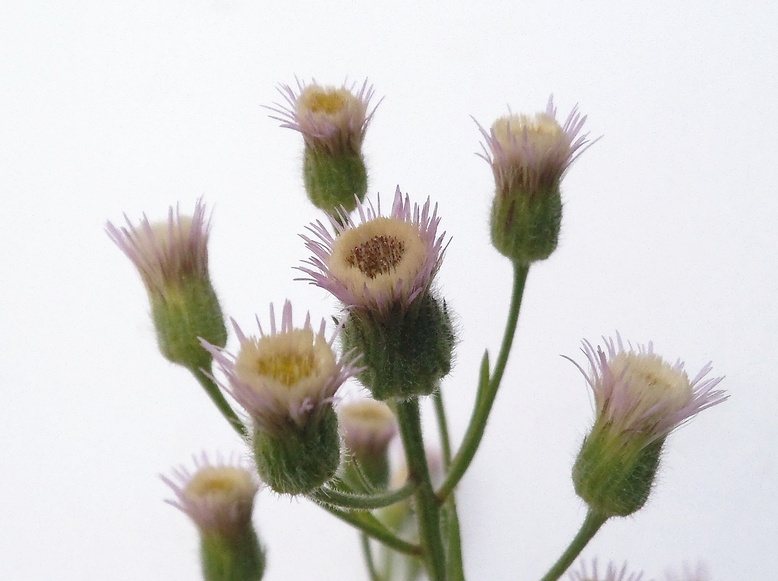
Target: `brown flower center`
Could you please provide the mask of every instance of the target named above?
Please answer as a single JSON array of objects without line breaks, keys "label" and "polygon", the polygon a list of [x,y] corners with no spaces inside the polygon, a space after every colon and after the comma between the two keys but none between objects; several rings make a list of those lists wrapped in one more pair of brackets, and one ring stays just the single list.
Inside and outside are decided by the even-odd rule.
[{"label": "brown flower center", "polygon": [[405,252],[405,242],[392,236],[378,235],[356,246],[346,260],[349,265],[357,268],[366,276],[372,279],[381,274],[385,274],[393,271],[402,259]]}]

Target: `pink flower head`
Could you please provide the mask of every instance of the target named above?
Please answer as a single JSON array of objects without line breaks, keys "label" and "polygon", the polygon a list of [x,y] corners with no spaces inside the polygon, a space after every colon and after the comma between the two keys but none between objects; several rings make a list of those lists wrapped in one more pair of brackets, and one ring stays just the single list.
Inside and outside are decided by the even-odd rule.
[{"label": "pink flower head", "polygon": [[430,199],[421,208],[416,204],[411,205],[408,195],[403,196],[398,186],[394,198],[391,213],[388,217],[381,216],[380,197],[377,211],[370,205],[358,204],[359,223],[344,213],[340,216],[343,225],[331,217],[330,224],[335,232],[334,237],[320,220],[307,227],[313,236],[301,236],[314,256],[305,261],[308,266],[298,268],[308,275],[308,281],[330,292],[347,307],[383,314],[398,305],[404,310],[428,291],[442,260],[445,234],[437,235],[438,224],[437,205],[430,211]]},{"label": "pink flower head", "polygon": [[225,463],[220,459],[215,463],[210,462],[204,452],[200,458],[195,458],[196,470],[192,473],[182,467],[173,471],[176,481],[161,475],[162,480],[172,489],[177,499],[165,501],[189,516],[203,533],[212,533],[234,537],[244,531],[251,521],[254,499],[259,487],[253,471],[242,466]]},{"label": "pink flower head", "polygon": [[297,91],[288,85],[280,85],[278,89],[286,103],[276,103],[270,108],[277,116],[270,116],[281,122],[281,126],[301,132],[308,148],[327,150],[331,153],[352,152],[360,152],[367,128],[375,111],[375,107],[368,112],[369,105],[374,93],[373,87],[365,80],[357,92],[354,87],[323,87],[314,80],[312,84],[306,85],[297,80]]},{"label": "pink flower head", "polygon": [[627,563],[623,564],[621,568],[617,568],[615,564],[610,563],[601,577],[598,568],[596,558],[592,563],[591,571],[587,566],[586,562],[582,562],[580,570],[576,571],[571,571],[568,576],[570,581],[642,581],[643,577],[643,573],[627,573]]},{"label": "pink flower head", "polygon": [[588,134],[579,135],[587,116],[581,116],[576,107],[572,110],[564,124],[560,125],[556,119],[556,109],[550,96],[545,113],[537,113],[534,117],[512,114],[496,119],[488,133],[479,123],[478,125],[486,143],[482,145],[484,153],[478,155],[487,161],[492,167],[498,192],[505,194],[515,190],[530,193],[556,188],[570,164],[592,143],[587,138]]},{"label": "pink flower head", "polygon": [[710,362],[690,381],[684,369],[684,364],[679,361],[671,365],[654,353],[652,345],[625,348],[620,336],[616,340],[604,338],[605,350],[600,347],[594,348],[588,341],[584,341],[582,350],[590,363],[589,373],[574,362],[584,376],[594,394],[597,422],[603,422],[616,432],[648,438],[646,444],[664,438],[672,431],[689,420],[703,410],[725,401],[728,397],[723,390],[714,389],[724,377],[704,379],[712,368]]},{"label": "pink flower head", "polygon": [[173,288],[178,288],[186,281],[194,279],[207,282],[209,278],[208,271],[208,254],[207,247],[209,231],[209,223],[202,200],[198,200],[192,216],[182,216],[178,206],[169,208],[167,221],[152,224],[144,214],[139,226],[134,226],[125,214],[126,227],[119,228],[109,222],[104,226],[108,235],[130,259],[136,267],[150,296],[158,296]]},{"label": "pink flower head", "polygon": [[325,337],[325,320],[321,322],[318,332],[314,333],[308,314],[302,328],[294,328],[291,302],[285,301],[279,328],[277,325],[273,305],[270,309],[270,333],[265,333],[258,319],[259,337],[247,337],[233,320],[233,326],[241,345],[236,356],[205,341],[200,342],[211,354],[228,381],[222,386],[246,411],[253,420],[255,429],[278,434],[290,425],[301,427],[326,405],[330,405],[337,390],[346,380],[360,371],[349,353],[337,360],[332,347],[338,331],[327,341]]}]

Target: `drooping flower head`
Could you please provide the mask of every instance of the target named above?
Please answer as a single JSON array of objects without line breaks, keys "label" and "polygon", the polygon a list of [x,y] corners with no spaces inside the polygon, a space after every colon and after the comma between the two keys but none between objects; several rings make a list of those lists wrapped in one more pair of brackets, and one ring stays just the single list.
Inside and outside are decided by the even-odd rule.
[{"label": "drooping flower head", "polygon": [[246,336],[234,320],[233,325],[240,344],[237,354],[233,355],[204,341],[203,345],[211,354],[228,381],[222,386],[247,412],[258,430],[275,433],[282,432],[291,424],[301,427],[324,406],[331,406],[335,391],[359,370],[351,356],[337,358],[332,347],[337,331],[328,340],[325,336],[325,320],[315,333],[308,314],[302,327],[296,328],[293,323],[292,304],[287,300],[283,307],[280,324],[277,324],[273,305],[270,309],[270,332],[266,334],[257,317],[259,336]]},{"label": "drooping flower head", "polygon": [[178,207],[169,207],[167,220],[163,222],[151,223],[145,214],[138,226],[133,225],[125,214],[126,226],[120,228],[109,222],[105,226],[108,235],[135,265],[150,296],[164,295],[191,279],[208,279],[208,253],[209,221],[207,217],[204,203],[199,199],[192,216],[182,216]]},{"label": "drooping flower head", "polygon": [[254,500],[259,487],[256,477],[252,471],[238,464],[232,464],[221,461],[211,462],[204,453],[200,458],[195,459],[196,470],[192,473],[183,467],[174,471],[175,480],[164,476],[160,477],[175,492],[176,500],[165,501],[188,515],[202,532],[230,536],[235,536],[250,524]]},{"label": "drooping flower head", "polygon": [[226,332],[222,311],[209,277],[207,248],[209,225],[203,202],[199,199],[192,216],[182,216],[178,207],[169,209],[167,221],[152,224],[145,215],[138,226],[133,225],[125,215],[126,227],[119,228],[108,222],[105,227],[109,236],[132,261],[140,274],[149,298],[160,350],[167,359],[196,371],[210,367],[211,357],[201,348],[198,338],[202,337],[214,344],[221,346],[226,344]]},{"label": "drooping flower head", "polygon": [[569,581],[642,581],[643,577],[643,573],[627,573],[627,564],[625,563],[619,568],[613,563],[609,563],[606,569],[601,575],[598,569],[598,564],[596,558],[592,563],[591,570],[587,565],[586,561],[582,561],[579,570],[571,571],[568,575]]},{"label": "drooping flower head", "polygon": [[584,342],[583,351],[591,365],[588,373],[576,364],[594,393],[596,416],[591,433],[585,438],[573,469],[573,481],[577,492],[595,512],[606,518],[629,515],[640,509],[648,499],[659,464],[662,447],[668,434],[701,411],[724,401],[728,396],[721,390],[714,389],[723,378],[705,378],[712,368],[709,363],[690,381],[681,362],[670,364],[654,353],[652,345],[627,348],[618,335],[616,340],[605,339],[605,349]]},{"label": "drooping flower head", "polygon": [[484,138],[483,154],[478,154],[489,163],[493,171],[496,191],[491,213],[491,241],[499,252],[516,262],[526,264],[547,258],[556,249],[561,223],[562,207],[560,189],[560,182],[569,166],[590,144],[586,134],[579,134],[586,119],[574,107],[563,126],[556,119],[556,108],[551,97],[545,112],[533,116],[511,114],[497,119],[488,133],[482,126],[477,125]]},{"label": "drooping flower head", "polygon": [[616,340],[604,338],[605,350],[601,347],[594,348],[589,342],[584,342],[582,349],[591,367],[588,373],[578,366],[593,392],[598,421],[606,422],[612,430],[642,437],[649,443],[655,440],[665,438],[672,430],[688,421],[699,412],[722,402],[728,398],[724,391],[714,389],[724,377],[704,379],[713,368],[709,362],[691,381],[684,369],[684,365],[680,360],[673,364],[668,363],[654,352],[652,342],[647,346],[625,347],[620,335]]},{"label": "drooping flower head", "polygon": [[286,85],[280,85],[279,90],[286,103],[277,103],[269,109],[275,113],[271,117],[281,122],[281,126],[295,130],[302,134],[305,145],[303,160],[303,179],[308,197],[315,206],[334,216],[342,207],[347,211],[353,210],[357,202],[363,200],[367,189],[367,170],[362,152],[362,146],[368,126],[376,109],[368,110],[374,91],[366,80],[357,91],[354,86],[324,87],[315,82],[306,86],[298,81],[297,91]]},{"label": "drooping flower head", "polygon": [[397,306],[404,309],[429,290],[442,259],[445,234],[437,235],[438,224],[437,205],[431,210],[429,198],[422,208],[411,203],[408,194],[404,196],[398,187],[395,193],[390,216],[381,216],[380,198],[377,211],[370,205],[359,204],[357,210],[359,221],[346,216],[342,224],[334,219],[329,220],[335,235],[320,221],[308,226],[312,236],[303,236],[307,248],[315,255],[305,262],[310,266],[299,268],[309,276],[306,280],[330,292],[348,308],[384,313]]},{"label": "drooping flower head", "polygon": [[343,86],[337,87],[319,85],[315,80],[310,84],[306,85],[297,80],[297,90],[288,85],[280,85],[278,90],[286,103],[276,103],[272,110],[278,116],[271,116],[282,123],[282,127],[292,129],[301,133],[308,147],[326,150],[331,153],[360,152],[367,128],[376,109],[369,110],[370,102],[374,95],[374,88],[365,80],[359,88]]}]

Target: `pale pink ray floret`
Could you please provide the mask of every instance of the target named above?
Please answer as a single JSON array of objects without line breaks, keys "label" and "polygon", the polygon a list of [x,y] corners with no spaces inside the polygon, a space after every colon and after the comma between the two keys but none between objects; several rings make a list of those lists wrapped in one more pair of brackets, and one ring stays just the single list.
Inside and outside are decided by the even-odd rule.
[{"label": "pale pink ray floret", "polygon": [[630,344],[626,346],[618,334],[616,339],[604,338],[605,350],[584,340],[582,350],[589,362],[589,372],[573,361],[584,376],[594,395],[597,421],[606,422],[610,429],[646,439],[646,443],[661,439],[702,411],[723,402],[729,397],[724,390],[715,389],[724,377],[706,378],[712,367],[711,363],[706,364],[693,379],[689,380],[681,360],[672,365],[655,354],[651,341],[647,346],[640,345],[635,348]]},{"label": "pale pink ray floret", "polygon": [[208,254],[209,222],[203,201],[198,199],[192,216],[182,216],[178,206],[169,208],[167,221],[151,223],[145,214],[137,226],[131,223],[125,214],[126,227],[117,227],[109,221],[104,228],[109,236],[134,264],[141,276],[147,291],[153,295],[161,294],[172,286],[179,286],[186,278],[208,279]]},{"label": "pale pink ray floret", "polygon": [[545,111],[532,117],[524,115],[510,114],[496,120],[489,131],[476,122],[484,140],[482,144],[483,153],[477,154],[491,165],[498,191],[506,192],[515,186],[527,192],[533,192],[558,184],[573,161],[594,142],[588,139],[588,134],[580,134],[586,119],[575,106],[562,126],[556,120],[557,110],[551,96]]}]

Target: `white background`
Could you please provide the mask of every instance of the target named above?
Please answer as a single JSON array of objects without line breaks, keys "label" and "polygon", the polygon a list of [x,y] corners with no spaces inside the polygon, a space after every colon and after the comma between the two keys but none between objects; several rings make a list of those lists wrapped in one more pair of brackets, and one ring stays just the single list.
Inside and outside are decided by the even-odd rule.
[{"label": "white background", "polygon": [[[459,490],[469,580],[537,580],[571,539],[585,513],[569,481],[571,464],[591,421],[591,399],[577,370],[558,355],[578,357],[579,340],[616,332],[637,343],[651,340],[667,359],[683,358],[692,374],[710,359],[732,397],[671,436],[655,490],[647,506],[633,517],[608,523],[583,555],[622,562],[653,577],[704,560],[715,580],[772,579],[778,570],[778,429],[777,138],[778,10],[774,2],[514,2],[386,3],[219,0],[136,0],[124,2],[0,2],[0,444],[0,577],[15,580],[188,580],[198,578],[196,531],[185,517],[161,501],[171,495],[157,476],[199,452],[241,452],[240,443],[186,372],[165,362],[156,350],[144,290],[131,265],[102,231],[106,219],[162,218],[171,203],[188,213],[201,195],[213,211],[211,273],[226,312],[248,327],[256,311],[265,319],[268,304],[288,297],[320,318],[335,306],[320,289],[292,280],[306,252],[297,234],[320,214],[305,201],[300,174],[302,139],[270,119],[263,106],[280,99],[275,87],[296,78],[332,83],[369,78],[382,101],[366,139],[371,194],[391,195],[397,183],[417,201],[433,198],[453,239],[439,277],[441,290],[458,316],[460,340],[455,371],[443,385],[455,439],[465,430],[481,353],[498,348],[510,287],[510,265],[489,246],[487,220],[492,187],[490,168],[481,160],[474,117],[485,125],[508,110],[538,112],[553,92],[563,117],[578,102],[592,136],[605,136],[573,166],[563,185],[565,212],[559,250],[530,271],[516,347],[481,450]],[[264,492],[258,498],[254,521],[269,550],[268,581],[364,579],[355,533],[308,503]]]}]

